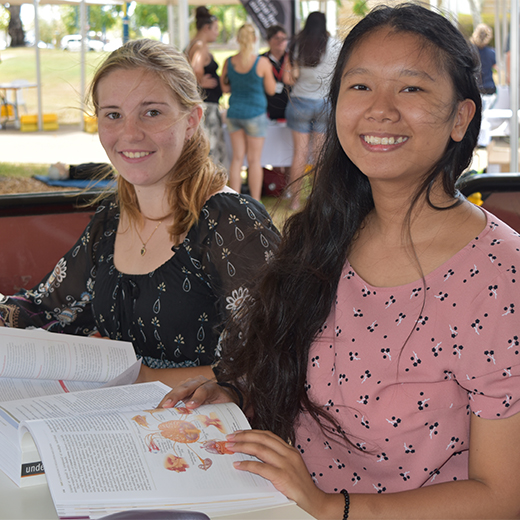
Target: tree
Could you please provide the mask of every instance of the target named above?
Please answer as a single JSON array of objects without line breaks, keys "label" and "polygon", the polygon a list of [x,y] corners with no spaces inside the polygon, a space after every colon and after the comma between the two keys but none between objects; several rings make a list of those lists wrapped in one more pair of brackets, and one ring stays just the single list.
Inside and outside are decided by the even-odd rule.
[{"label": "tree", "polygon": [[[98,33],[105,32],[113,27],[117,22],[119,16],[120,6],[111,6],[89,5],[87,11],[87,30]],[[79,8],[76,6],[61,6],[61,15],[62,21],[65,26],[67,34],[74,34],[79,32],[80,28],[80,19]]]},{"label": "tree", "polygon": [[4,7],[0,5],[0,30],[4,30],[4,31],[8,28],[9,20],[9,12]]},{"label": "tree", "polygon": [[[244,5],[207,5],[212,15],[216,16],[220,23],[220,33],[217,41],[220,43],[225,43],[235,35],[238,29],[247,20],[247,12],[243,6]],[[194,16],[194,8],[193,9],[193,18]]]},{"label": "tree", "polygon": [[132,16],[132,23],[137,27],[142,27],[146,28],[155,27],[159,27],[162,34],[168,31],[168,18],[167,7],[164,5],[138,4],[136,6]]},{"label": "tree", "polygon": [[19,47],[25,45],[25,33],[22,24],[20,16],[21,5],[10,5],[8,9],[10,13],[10,18],[8,26],[8,32],[11,39],[10,47]]},{"label": "tree", "polygon": [[354,15],[361,17],[363,17],[367,15],[370,10],[370,9],[367,3],[367,0],[353,0],[352,10]]}]

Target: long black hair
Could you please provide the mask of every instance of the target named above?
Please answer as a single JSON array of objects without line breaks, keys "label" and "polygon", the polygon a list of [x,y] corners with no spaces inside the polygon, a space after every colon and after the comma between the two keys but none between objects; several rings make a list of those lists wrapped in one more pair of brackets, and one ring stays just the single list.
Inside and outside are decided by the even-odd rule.
[{"label": "long black hair", "polygon": [[440,65],[452,81],[455,93],[454,110],[460,100],[472,99],[476,106],[476,113],[461,142],[449,140],[444,154],[423,180],[412,205],[422,196],[434,207],[429,198],[431,186],[440,180],[445,192],[457,201],[456,179],[470,163],[480,128],[481,101],[476,79],[478,72],[478,59],[460,32],[441,15],[414,4],[403,4],[396,7],[377,7],[354,27],[345,40],[332,78],[329,97],[331,109],[324,145],[316,165],[313,188],[305,207],[286,222],[280,247],[252,292],[248,305],[232,320],[224,344],[221,378],[239,384],[254,412],[252,422],[254,427],[271,430],[285,439],[295,440],[294,426],[300,412],[307,411],[330,433],[345,435],[323,407],[313,403],[307,394],[306,381],[309,350],[329,314],[335,300],[338,283],[351,245],[364,220],[374,206],[369,180],[351,161],[341,146],[337,134],[335,115],[342,74],[349,57],[365,38],[375,31],[386,27],[397,33],[404,32],[418,35],[426,46],[433,49]]},{"label": "long black hair", "polygon": [[309,14],[304,27],[295,37],[291,42],[289,46],[289,58],[292,64],[296,62],[299,66],[316,67],[320,62],[326,50],[329,34],[326,28],[326,19],[324,14],[316,11]]}]

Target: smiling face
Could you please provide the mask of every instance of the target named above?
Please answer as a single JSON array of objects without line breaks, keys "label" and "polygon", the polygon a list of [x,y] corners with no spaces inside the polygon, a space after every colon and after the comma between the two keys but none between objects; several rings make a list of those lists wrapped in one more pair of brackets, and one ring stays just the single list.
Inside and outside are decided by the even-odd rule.
[{"label": "smiling face", "polygon": [[99,81],[97,88],[99,138],[110,160],[120,175],[134,186],[137,190],[150,187],[163,188],[167,178],[180,156],[185,143],[194,133],[200,121],[201,109],[197,107],[188,113],[182,110],[180,104],[174,97],[170,88],[153,72],[143,69],[116,69],[108,74]]},{"label": "smiling face", "polygon": [[336,109],[336,122],[339,141],[345,152],[354,163],[372,181],[405,180],[406,184],[413,186],[429,173],[443,154],[450,139],[461,141],[475,111],[474,102],[467,100],[457,102],[451,79],[442,67],[439,55],[418,36],[404,32],[397,33],[382,27],[366,37],[353,51],[344,68]]}]

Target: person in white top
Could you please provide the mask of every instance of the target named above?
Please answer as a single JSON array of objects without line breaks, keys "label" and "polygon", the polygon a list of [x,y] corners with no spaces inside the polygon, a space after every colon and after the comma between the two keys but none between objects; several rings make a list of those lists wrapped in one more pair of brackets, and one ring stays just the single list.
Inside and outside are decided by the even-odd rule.
[{"label": "person in white top", "polygon": [[[326,19],[324,14],[320,12],[311,12],[308,17],[304,28],[291,43],[289,49],[289,58],[286,62],[284,74],[284,83],[293,86],[286,112],[287,124],[292,131],[294,147],[293,160],[291,170],[291,186],[292,198],[290,208],[296,210],[300,207],[301,178],[304,174],[310,155],[316,157],[317,151],[321,145],[329,111],[327,97],[331,75],[336,62],[340,47],[337,41],[331,38],[326,28]],[[310,148],[312,141],[312,155]]]}]

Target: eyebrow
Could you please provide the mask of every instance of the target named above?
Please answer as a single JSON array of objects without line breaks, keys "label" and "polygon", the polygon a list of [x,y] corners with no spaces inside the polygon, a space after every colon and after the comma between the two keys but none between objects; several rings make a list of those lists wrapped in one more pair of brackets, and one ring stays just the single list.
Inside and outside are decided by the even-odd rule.
[{"label": "eyebrow", "polygon": [[[141,106],[158,105],[166,106],[169,104],[165,102],[153,101],[146,101],[141,104]],[[104,106],[99,106],[99,109],[118,109],[121,107],[118,105],[108,105]]]},{"label": "eyebrow", "polygon": [[[435,82],[434,78],[424,71],[415,69],[403,69],[398,76],[403,77],[416,77],[425,79],[430,81]],[[346,79],[351,76],[355,75],[370,74],[370,72],[367,68],[360,67],[348,70],[343,76],[343,79]]]}]

